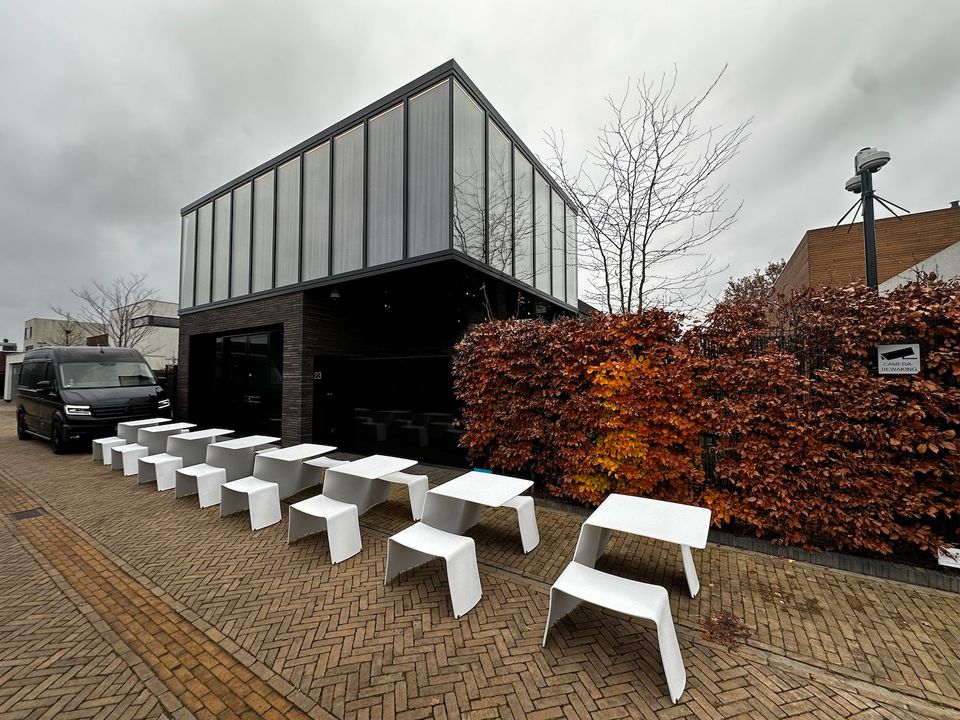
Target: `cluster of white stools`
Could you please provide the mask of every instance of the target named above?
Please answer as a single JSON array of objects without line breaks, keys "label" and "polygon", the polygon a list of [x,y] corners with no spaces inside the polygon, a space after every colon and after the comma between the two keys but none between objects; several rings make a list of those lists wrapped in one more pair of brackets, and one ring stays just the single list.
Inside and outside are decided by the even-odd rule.
[{"label": "cluster of white stools", "polygon": [[[253,531],[281,522],[281,500],[322,484],[321,493],[288,506],[288,544],[314,533],[326,531],[331,561],[337,564],[362,551],[359,516],[388,499],[391,484],[406,485],[414,524],[388,538],[385,585],[403,572],[437,558],[444,558],[453,613],[460,618],[480,601],[482,593],[474,539],[463,534],[479,522],[482,508],[503,508],[516,514],[523,553],[536,549],[540,540],[533,497],[523,494],[532,487],[533,481],[474,470],[430,489],[427,475],[406,472],[418,461],[376,454],[352,462],[327,457],[336,447],[309,443],[280,448],[278,437],[259,435],[232,438],[232,430],[217,428],[196,430],[194,424],[154,418],[118,424],[116,436],[93,441],[93,458],[144,483],[154,483],[159,491],[174,490],[176,497],[197,496],[201,508],[219,505],[220,518],[246,510]],[[632,533],[678,544],[691,596],[696,596],[700,587],[690,548],[705,548],[711,513],[705,508],[612,494],[584,522],[573,559],[553,585],[543,642],[545,646],[551,626],[583,602],[654,622],[657,628],[660,651],[671,699],[676,703],[683,691],[686,678],[666,589],[596,570],[594,564],[605,551],[611,531]]]}]

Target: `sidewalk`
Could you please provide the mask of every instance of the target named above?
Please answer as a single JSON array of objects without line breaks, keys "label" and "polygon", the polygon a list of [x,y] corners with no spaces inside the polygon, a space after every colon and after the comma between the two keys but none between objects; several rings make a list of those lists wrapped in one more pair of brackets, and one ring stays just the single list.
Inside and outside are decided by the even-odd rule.
[{"label": "sidewalk", "polygon": [[[651,541],[614,536],[599,567],[668,587],[687,671],[688,686],[678,705],[669,702],[652,627],[589,609],[577,610],[577,622],[561,621],[541,649],[549,586],[572,556],[581,520],[567,513],[538,509],[542,544],[527,556],[520,551],[515,514],[488,512],[475,530],[484,596],[476,608],[458,620],[450,612],[444,575],[431,563],[383,587],[386,537],[411,523],[405,487],[362,518],[363,552],[338,566],[329,565],[324,534],[286,545],[286,522],[252,534],[245,514],[219,520],[216,508],[199,510],[195,499],[175,499],[91,461],[87,453],[55,457],[42,442],[16,440],[12,405],[0,406],[0,718],[120,717],[603,718],[960,718],[960,597],[714,545],[695,555],[703,588],[698,599],[688,598],[677,548]],[[703,637],[715,619],[747,632],[744,642],[712,625],[714,640]]]}]

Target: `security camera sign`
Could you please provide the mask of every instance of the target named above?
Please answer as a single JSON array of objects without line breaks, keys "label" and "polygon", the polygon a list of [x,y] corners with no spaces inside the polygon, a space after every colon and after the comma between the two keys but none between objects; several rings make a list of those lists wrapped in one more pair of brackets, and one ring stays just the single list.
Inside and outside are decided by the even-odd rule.
[{"label": "security camera sign", "polygon": [[899,375],[916,374],[920,372],[920,344],[901,344],[897,345],[878,345],[878,371],[880,375]]}]

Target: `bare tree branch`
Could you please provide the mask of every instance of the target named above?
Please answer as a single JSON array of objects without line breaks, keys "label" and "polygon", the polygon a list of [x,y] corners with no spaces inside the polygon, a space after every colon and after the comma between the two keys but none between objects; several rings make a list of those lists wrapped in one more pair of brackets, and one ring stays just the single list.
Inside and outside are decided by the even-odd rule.
[{"label": "bare tree branch", "polygon": [[716,182],[716,174],[736,156],[747,138],[751,118],[727,131],[715,126],[700,128],[696,122],[704,104],[726,71],[726,65],[703,93],[679,105],[674,99],[678,71],[655,82],[643,76],[637,83],[629,82],[622,96],[605,98],[612,118],[599,130],[596,142],[578,166],[567,161],[563,135],[551,130],[545,134],[550,153],[548,164],[579,213],[581,264],[599,290],[585,293],[587,299],[603,304],[609,312],[634,312],[653,304],[693,310],[704,302],[706,281],[719,271],[705,246],[734,223],[743,203],[728,208],[727,185]]},{"label": "bare tree branch", "polygon": [[119,277],[108,283],[93,280],[91,288],[86,285],[70,291],[80,302],[79,310],[74,312],[52,304],[52,310],[77,328],[84,336],[107,334],[109,344],[118,347],[138,347],[143,354],[150,354],[154,348],[143,347],[142,342],[151,329],[147,326],[135,326],[133,320],[149,312],[149,301],[158,291],[146,284],[146,275],[133,273],[128,276]]}]

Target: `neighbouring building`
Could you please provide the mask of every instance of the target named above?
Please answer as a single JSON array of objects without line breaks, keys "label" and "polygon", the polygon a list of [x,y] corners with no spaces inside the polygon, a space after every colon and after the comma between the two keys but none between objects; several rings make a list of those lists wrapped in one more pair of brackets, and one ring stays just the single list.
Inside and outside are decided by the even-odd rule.
[{"label": "neighbouring building", "polygon": [[140,351],[152,369],[162,369],[169,365],[176,365],[179,351],[179,307],[177,303],[151,299],[138,304],[131,322],[133,327],[145,327],[149,328],[138,342],[134,343],[134,347]]},{"label": "neighbouring building", "polygon": [[576,216],[568,199],[536,158],[453,60],[191,203],[182,209],[178,414],[197,423],[281,435],[284,442],[323,441],[345,450],[388,450],[435,462],[460,460],[451,372],[453,347],[471,325],[492,318],[548,318],[578,314]]},{"label": "neighbouring building", "polygon": [[107,326],[103,324],[82,322],[62,319],[34,318],[24,321],[24,352],[37,348],[68,345],[86,345],[88,338],[107,333]]},{"label": "neighbouring building", "polygon": [[[942,277],[960,277],[960,202],[943,209],[903,215],[901,219],[885,218],[876,221],[876,244],[878,279],[882,291],[915,277],[917,269],[936,269]],[[865,257],[862,222],[849,227],[845,225],[808,230],[774,284],[774,291],[786,293],[812,286],[840,286],[865,280]]]},{"label": "neighbouring building", "polygon": [[[168,365],[176,365],[179,346],[179,331],[178,304],[154,299],[148,299],[114,311],[114,316],[124,314],[133,327],[149,327],[142,337],[130,346],[140,351],[153,370],[162,369]],[[34,318],[24,322],[24,351],[44,347],[68,345],[106,346],[110,344],[110,329],[107,324],[61,319]],[[112,323],[118,322],[115,318]]]}]

